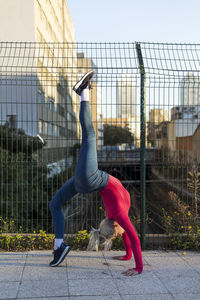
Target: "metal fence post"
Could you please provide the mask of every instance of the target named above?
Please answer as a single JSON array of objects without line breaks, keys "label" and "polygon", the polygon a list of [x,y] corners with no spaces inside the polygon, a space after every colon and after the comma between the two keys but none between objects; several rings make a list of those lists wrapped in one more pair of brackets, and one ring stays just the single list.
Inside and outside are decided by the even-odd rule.
[{"label": "metal fence post", "polygon": [[140,215],[141,221],[140,227],[141,241],[141,246],[143,250],[145,250],[146,244],[146,235],[145,237],[146,231],[146,167],[145,150],[146,144],[145,146],[146,134],[146,114],[145,93],[145,71],[142,54],[141,47],[139,43],[136,43],[136,49],[137,55],[140,71],[140,164],[141,176],[140,174],[141,180],[141,211]]}]

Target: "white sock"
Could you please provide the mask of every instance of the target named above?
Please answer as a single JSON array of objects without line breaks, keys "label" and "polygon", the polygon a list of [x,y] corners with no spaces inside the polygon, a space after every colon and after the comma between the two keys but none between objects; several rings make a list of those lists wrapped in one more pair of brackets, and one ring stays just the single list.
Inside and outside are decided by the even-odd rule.
[{"label": "white sock", "polygon": [[87,88],[83,90],[81,94],[81,100],[79,101],[89,101],[89,88]]},{"label": "white sock", "polygon": [[55,237],[54,246],[54,250],[57,250],[61,245],[63,241],[63,239],[56,239]]}]

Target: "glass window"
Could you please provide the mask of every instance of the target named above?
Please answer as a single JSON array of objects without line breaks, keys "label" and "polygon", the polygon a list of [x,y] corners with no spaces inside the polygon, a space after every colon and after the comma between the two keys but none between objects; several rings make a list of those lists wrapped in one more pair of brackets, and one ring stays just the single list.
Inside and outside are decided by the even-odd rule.
[{"label": "glass window", "polygon": [[44,92],[40,89],[38,89],[38,99],[39,103],[45,103],[45,97]]},{"label": "glass window", "polygon": [[39,120],[38,125],[38,132],[41,133],[42,133],[42,120]]},{"label": "glass window", "polygon": [[42,133],[47,134],[48,132],[48,123],[47,122],[43,122],[43,124],[44,132]]}]

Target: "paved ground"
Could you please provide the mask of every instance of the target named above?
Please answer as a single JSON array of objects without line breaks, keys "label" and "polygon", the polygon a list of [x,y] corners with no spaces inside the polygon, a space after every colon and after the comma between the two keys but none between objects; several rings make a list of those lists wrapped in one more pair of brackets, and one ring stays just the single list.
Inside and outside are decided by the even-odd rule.
[{"label": "paved ground", "polygon": [[45,300],[49,299],[60,300],[89,300],[93,299],[118,300],[125,300],[140,299],[149,300],[160,299],[165,300],[171,299],[200,300],[200,254],[195,252],[186,252],[186,256],[182,251],[175,252],[153,251],[143,251],[144,269],[143,274],[132,277],[124,277],[121,272],[133,266],[133,261],[125,262],[117,261],[110,259],[114,255],[119,255],[123,252],[93,252],[71,251],[65,261],[58,268],[51,268],[47,265],[51,259],[51,251],[33,251],[25,253],[12,253],[0,252],[0,299],[41,299]]}]

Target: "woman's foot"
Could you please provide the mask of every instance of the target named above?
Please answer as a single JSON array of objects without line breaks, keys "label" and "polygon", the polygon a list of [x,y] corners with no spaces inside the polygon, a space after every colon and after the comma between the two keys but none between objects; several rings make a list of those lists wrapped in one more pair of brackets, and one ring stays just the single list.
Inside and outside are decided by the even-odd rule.
[{"label": "woman's foot", "polygon": [[88,72],[74,85],[73,90],[80,96],[83,90],[89,85],[90,81],[94,74],[94,71],[90,71]]},{"label": "woman's foot", "polygon": [[139,274],[138,271],[137,271],[133,268],[134,269],[129,269],[126,271],[121,273],[124,275],[127,276],[134,276]]},{"label": "woman's foot", "polygon": [[115,260],[123,260],[123,256],[113,256],[112,258]]},{"label": "woman's foot", "polygon": [[129,260],[133,257],[121,256],[115,256],[111,258],[114,258],[112,259],[119,260]]},{"label": "woman's foot", "polygon": [[58,266],[64,259],[66,257],[70,250],[70,246],[65,245],[67,244],[62,243],[60,247],[56,250],[55,249],[53,253],[54,257],[53,261],[51,261],[49,265],[52,267]]}]

